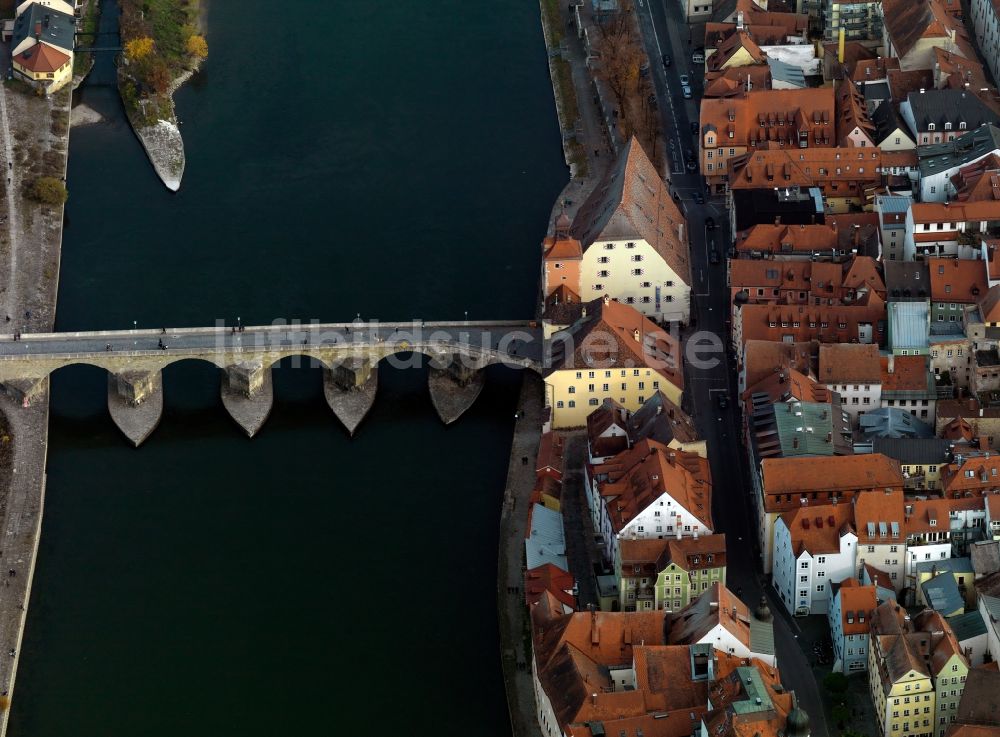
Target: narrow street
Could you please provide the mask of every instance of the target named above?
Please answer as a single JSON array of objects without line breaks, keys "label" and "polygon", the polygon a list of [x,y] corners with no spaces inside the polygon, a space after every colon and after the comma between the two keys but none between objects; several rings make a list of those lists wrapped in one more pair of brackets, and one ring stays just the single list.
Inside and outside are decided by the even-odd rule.
[{"label": "narrow street", "polygon": [[[693,68],[687,26],[678,3],[665,0],[637,0],[637,11],[666,138],[675,144],[667,147],[671,165],[668,173],[671,190],[680,194],[682,210],[688,219],[693,286],[691,336],[697,339],[699,332],[716,336],[723,347],[728,345],[729,305],[725,256],[732,240],[722,196],[706,197],[705,205],[694,202],[693,193],[705,190],[700,174],[685,171],[685,159],[698,154],[699,142],[690,125],[698,120],[698,106],[703,87],[703,68]],[[783,683],[795,689],[800,702],[810,715],[813,737],[829,737],[819,689],[806,654],[798,642],[799,628],[776,599],[760,570],[747,462],[740,438],[740,422],[735,365],[727,348],[714,367],[700,370],[686,364],[686,398],[700,433],[707,440],[714,484],[713,515],[717,531],[727,533],[727,583],[753,610],[763,592],[769,597],[769,605],[775,616],[774,635]],[[693,98],[686,101],[681,94],[680,77],[683,73],[690,76]],[[728,408],[719,410],[717,395],[723,392],[729,399]],[[718,264],[710,263],[709,251],[716,249],[722,258]],[[661,64],[663,54],[671,56],[671,67]],[[706,218],[712,218],[715,227],[709,227]]]}]

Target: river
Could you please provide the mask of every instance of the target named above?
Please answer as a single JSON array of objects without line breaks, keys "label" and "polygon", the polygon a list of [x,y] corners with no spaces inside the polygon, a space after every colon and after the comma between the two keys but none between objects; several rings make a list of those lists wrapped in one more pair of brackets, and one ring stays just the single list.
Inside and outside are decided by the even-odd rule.
[{"label": "river", "polygon": [[[161,425],[140,450],[131,449],[107,416],[105,376],[89,366],[61,370],[53,379],[47,496],[41,545],[9,730],[12,737],[332,734],[509,735],[494,607],[497,527],[519,377],[506,369],[491,369],[486,389],[474,408],[452,428],[439,424],[428,401],[425,371],[382,369],[377,405],[354,439],[348,438],[323,402],[319,370],[286,366],[275,371],[276,405],[260,436],[248,441],[220,406],[218,370],[188,361],[165,371],[166,411]],[[390,2],[213,2],[208,9],[210,60],[176,98],[188,157],[181,192],[172,195],[160,184],[122,115],[105,57],[79,96],[106,121],[73,130],[57,322],[58,330],[199,325],[284,320],[398,319],[527,318],[533,314],[541,239],[549,210],[566,178],[535,0]]]}]

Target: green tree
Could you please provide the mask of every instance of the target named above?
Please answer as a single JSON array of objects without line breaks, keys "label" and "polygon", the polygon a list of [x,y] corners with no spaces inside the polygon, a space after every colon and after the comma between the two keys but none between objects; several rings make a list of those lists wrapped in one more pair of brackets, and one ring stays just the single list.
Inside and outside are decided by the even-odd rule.
[{"label": "green tree", "polygon": [[848,678],[842,673],[833,672],[824,677],[823,682],[824,688],[832,694],[843,694],[848,689]]},{"label": "green tree", "polygon": [[64,185],[60,180],[53,177],[39,177],[33,181],[29,187],[28,193],[31,198],[39,202],[52,205],[61,205],[65,203],[68,197],[67,191]]}]

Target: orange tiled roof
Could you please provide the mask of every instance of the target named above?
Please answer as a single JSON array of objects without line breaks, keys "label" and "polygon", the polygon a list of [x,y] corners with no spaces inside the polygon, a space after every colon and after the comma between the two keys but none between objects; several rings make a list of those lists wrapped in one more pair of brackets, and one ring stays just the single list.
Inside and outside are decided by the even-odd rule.
[{"label": "orange tiled roof", "polygon": [[939,47],[933,49],[935,56],[935,61],[938,67],[940,76],[946,78],[948,88],[965,88],[966,83],[975,90],[990,86],[984,71],[984,67],[973,58],[967,58]]},{"label": "orange tiled roof", "polygon": [[[878,453],[842,456],[822,457],[800,456],[796,457],[764,459],[761,463],[764,492],[767,504],[771,503],[774,496],[789,495],[794,506],[798,506],[800,497],[815,492],[832,492],[842,495],[848,492],[860,492],[869,490],[898,489],[902,500],[903,479],[898,461]],[[856,522],[859,528],[862,523],[861,517],[855,514]]]},{"label": "orange tiled roof", "polygon": [[683,509],[694,516],[710,531],[713,526],[711,505],[712,483],[708,460],[695,454],[672,449],[654,441],[645,440],[603,464],[602,472],[608,474],[608,480],[599,486],[600,494],[607,499],[608,512],[614,528],[617,532],[664,493],[669,493]]},{"label": "orange tiled roof", "polygon": [[800,135],[805,135],[810,146],[833,146],[835,137],[835,106],[834,91],[830,88],[806,88],[790,90],[753,90],[738,97],[722,99],[702,99],[700,116],[702,138],[710,132],[716,133],[718,146],[733,145],[745,146],[758,145],[767,141],[783,141],[798,148]]},{"label": "orange tiled roof", "polygon": [[1000,284],[990,288],[980,299],[979,303],[981,315],[985,323],[993,323],[1000,322]]},{"label": "orange tiled roof", "polygon": [[[922,69],[903,71],[899,69],[888,69],[887,78],[893,102],[897,105],[907,98],[908,94],[922,89],[932,89],[934,83],[932,70]],[[911,0],[900,0],[905,3]]]},{"label": "orange tiled roof", "polygon": [[931,297],[932,301],[963,303],[976,303],[987,290],[986,273],[986,264],[981,260],[931,257],[927,258],[931,288]]},{"label": "orange tiled roof", "polygon": [[886,79],[889,70],[894,69],[899,70],[899,59],[896,57],[879,57],[873,58],[858,59],[854,65],[851,77],[854,82],[861,84]]},{"label": "orange tiled roof", "polygon": [[838,553],[840,549],[840,539],[843,533],[853,531],[853,510],[850,504],[828,504],[806,507],[799,507],[780,516],[789,531],[792,549],[796,557],[807,551],[812,556],[820,554]]},{"label": "orange tiled roof", "polygon": [[634,135],[628,143],[615,165],[610,168],[580,208],[572,222],[572,232],[586,251],[600,240],[638,238],[646,240],[680,279],[689,285],[691,280],[686,221],[671,196],[664,181]]},{"label": "orange tiled roof", "polygon": [[36,43],[13,58],[14,63],[27,70],[37,73],[53,73],[62,67],[71,60],[70,56],[46,43]]},{"label": "orange tiled roof", "polygon": [[742,399],[747,400],[754,394],[767,394],[771,402],[780,402],[792,398],[800,401],[830,404],[833,399],[833,393],[826,387],[794,369],[785,368],[779,371],[771,372],[759,381],[747,388],[742,395]]},{"label": "orange tiled roof", "polygon": [[926,391],[928,387],[928,357],[924,355],[892,356],[892,368],[890,372],[890,356],[881,356],[880,361],[883,392],[890,391]]},{"label": "orange tiled roof", "polygon": [[748,32],[738,30],[730,35],[707,60],[706,69],[712,72],[720,71],[729,60],[742,49],[746,51],[754,64],[766,64],[766,56]]},{"label": "orange tiled roof", "polygon": [[951,177],[951,182],[956,190],[955,200],[959,202],[970,202],[986,200],[1000,200],[1000,158],[994,152],[985,157],[962,168]]},{"label": "orange tiled roof", "polygon": [[795,369],[807,375],[812,375],[811,362],[816,349],[813,343],[787,343],[757,340],[745,341],[742,357],[742,369],[745,375],[746,386],[753,386],[768,376],[783,368]]},{"label": "orange tiled roof", "polygon": [[[894,539],[898,541],[903,539],[902,527],[904,520],[903,480],[900,472],[899,484],[883,484],[884,488],[874,487],[868,491],[856,495],[853,500],[856,532],[858,536],[858,545],[883,543],[891,544]],[[881,585],[891,586],[890,579],[880,577]],[[893,538],[893,522],[900,537]],[[898,472],[899,467],[897,462],[896,467]]]},{"label": "orange tiled roof", "polygon": [[582,248],[580,242],[573,238],[557,238],[553,236],[548,236],[543,241],[543,251],[545,260],[578,260],[582,259]]},{"label": "orange tiled roof", "polygon": [[529,608],[539,600],[546,591],[566,606],[575,609],[576,605],[575,597],[570,593],[575,585],[575,578],[569,573],[550,563],[543,565],[525,572],[524,590],[527,605]]},{"label": "orange tiled roof", "polygon": [[605,297],[586,303],[586,317],[571,328],[574,350],[555,362],[550,371],[592,368],[623,368],[650,367],[680,389],[684,384],[679,341],[633,308]]},{"label": "orange tiled roof", "polygon": [[931,532],[940,532],[949,530],[949,499],[919,499],[906,502],[904,509],[904,529],[906,535],[918,535]]},{"label": "orange tiled roof", "polygon": [[[829,251],[837,247],[838,237],[837,230],[828,225],[790,225],[758,224],[738,234],[735,244],[737,251],[744,252],[756,251],[765,253]],[[739,259],[730,263],[734,266],[743,260]]]},{"label": "orange tiled roof", "polygon": [[721,71],[706,72],[705,76],[703,97],[710,98],[725,98],[738,96],[747,90],[748,83],[751,89],[771,89],[772,80],[770,66],[764,64],[735,67],[729,67]]},{"label": "orange tiled roof", "polygon": [[846,579],[841,585],[839,592],[841,600],[841,622],[843,634],[848,635],[867,635],[869,631],[869,624],[874,611],[877,606],[876,587],[873,585],[863,586],[854,579]]},{"label": "orange tiled roof", "polygon": [[835,196],[846,197],[861,195],[866,185],[875,185],[881,181],[881,151],[876,148],[819,148],[806,149],[788,148],[759,149],[729,159],[727,163],[731,189],[745,189],[787,187],[806,187],[819,186],[825,188],[828,195],[833,193],[832,185],[838,185]]},{"label": "orange tiled roof", "polygon": [[902,58],[922,39],[941,39],[942,43],[947,43],[953,34],[967,38],[961,22],[948,15],[938,0],[883,0],[882,7],[885,29],[898,56]]},{"label": "orange tiled roof", "polygon": [[869,293],[864,304],[836,305],[792,305],[748,304],[741,307],[742,341],[759,340],[786,341],[790,335],[792,341],[797,342],[816,340],[822,343],[838,343],[860,338],[860,325],[870,325],[875,341],[881,341],[886,311],[885,302],[878,294]]},{"label": "orange tiled roof", "polygon": [[875,127],[868,114],[864,96],[850,80],[843,80],[838,84],[836,96],[837,116],[837,142],[839,146],[848,147],[853,145],[848,137],[857,129],[866,137],[869,146],[874,146]]},{"label": "orange tiled roof", "polygon": [[876,384],[881,383],[881,367],[878,346],[873,344],[832,343],[821,345],[819,349],[819,380],[827,384],[853,384],[857,383]]}]

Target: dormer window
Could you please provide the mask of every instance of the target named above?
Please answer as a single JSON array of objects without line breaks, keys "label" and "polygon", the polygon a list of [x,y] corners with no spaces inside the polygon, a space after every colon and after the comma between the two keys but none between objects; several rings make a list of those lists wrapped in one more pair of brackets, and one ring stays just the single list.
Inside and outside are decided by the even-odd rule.
[{"label": "dormer window", "polygon": [[936,129],[936,125],[933,123],[929,123],[927,128],[929,132],[930,131],[934,131]]},{"label": "dormer window", "polygon": [[967,125],[966,124],[964,121],[959,123],[959,129],[962,130],[966,130]]},{"label": "dormer window", "polygon": [[952,129],[952,123],[950,122],[946,122],[945,125],[945,130],[947,131]]}]

